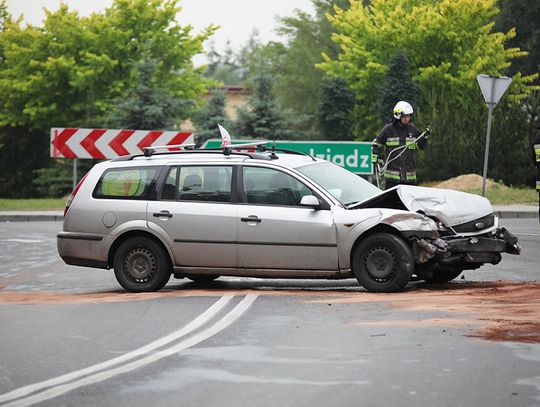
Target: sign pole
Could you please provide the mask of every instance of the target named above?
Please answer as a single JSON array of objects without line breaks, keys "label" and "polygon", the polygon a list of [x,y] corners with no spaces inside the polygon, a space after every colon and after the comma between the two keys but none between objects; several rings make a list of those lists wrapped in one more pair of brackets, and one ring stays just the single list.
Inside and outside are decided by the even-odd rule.
[{"label": "sign pole", "polygon": [[507,77],[497,77],[481,74],[477,76],[477,80],[483,95],[485,102],[488,107],[488,121],[484,161],[483,172],[482,195],[484,198],[485,196],[489,151],[491,127],[493,110],[513,80]]},{"label": "sign pole", "polygon": [[492,119],[492,115],[495,104],[488,104],[488,120],[486,140],[483,171],[482,196],[485,197],[486,184],[489,152],[490,138]]},{"label": "sign pole", "polygon": [[77,182],[77,158],[73,159],[73,180],[72,185],[73,185],[72,189],[74,190],[76,188]]}]

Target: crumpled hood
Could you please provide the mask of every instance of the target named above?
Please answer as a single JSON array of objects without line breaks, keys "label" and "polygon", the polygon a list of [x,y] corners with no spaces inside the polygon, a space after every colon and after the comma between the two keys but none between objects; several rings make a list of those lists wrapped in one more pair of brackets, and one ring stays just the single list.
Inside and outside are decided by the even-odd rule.
[{"label": "crumpled hood", "polygon": [[[355,208],[364,207],[388,207],[388,202],[397,207],[396,193],[400,201],[409,211],[416,212],[420,211],[429,216],[432,216],[440,220],[447,226],[454,226],[475,220],[493,213],[492,206],[488,199],[477,195],[453,190],[403,185],[399,185],[354,206]],[[396,207],[397,210],[402,208]]]}]

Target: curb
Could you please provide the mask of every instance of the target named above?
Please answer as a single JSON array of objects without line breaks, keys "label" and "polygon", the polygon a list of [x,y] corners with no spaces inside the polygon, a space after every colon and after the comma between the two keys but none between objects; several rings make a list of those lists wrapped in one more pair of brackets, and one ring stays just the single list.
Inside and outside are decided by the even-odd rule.
[{"label": "curb", "polygon": [[538,212],[518,211],[495,211],[494,214],[500,218],[504,218],[508,219],[511,218],[515,218],[534,219],[534,218],[538,219],[539,215]]},{"label": "curb", "polygon": [[27,215],[23,214],[0,214],[0,222],[8,223],[11,222],[26,222],[49,221],[63,221],[64,217],[63,215],[45,214],[31,214]]}]

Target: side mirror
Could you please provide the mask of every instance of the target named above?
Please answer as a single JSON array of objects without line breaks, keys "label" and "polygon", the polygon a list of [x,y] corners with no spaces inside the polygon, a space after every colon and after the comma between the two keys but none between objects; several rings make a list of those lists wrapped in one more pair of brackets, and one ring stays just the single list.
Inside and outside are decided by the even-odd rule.
[{"label": "side mirror", "polygon": [[320,207],[320,203],[318,199],[318,198],[313,195],[307,195],[302,197],[300,204],[302,206],[306,206],[314,208],[312,209],[317,209]]}]

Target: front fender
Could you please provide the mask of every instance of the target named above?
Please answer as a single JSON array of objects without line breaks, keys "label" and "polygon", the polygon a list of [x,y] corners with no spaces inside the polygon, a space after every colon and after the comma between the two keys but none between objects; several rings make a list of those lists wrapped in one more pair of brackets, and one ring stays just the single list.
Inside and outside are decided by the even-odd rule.
[{"label": "front fender", "polygon": [[399,210],[370,208],[345,211],[335,214],[335,218],[339,251],[339,262],[341,270],[346,270],[351,268],[350,260],[353,247],[359,238],[377,225],[385,225],[393,228],[403,235],[410,235],[416,233],[423,235],[427,234],[438,236],[437,227],[434,221],[427,217],[417,213]]}]

